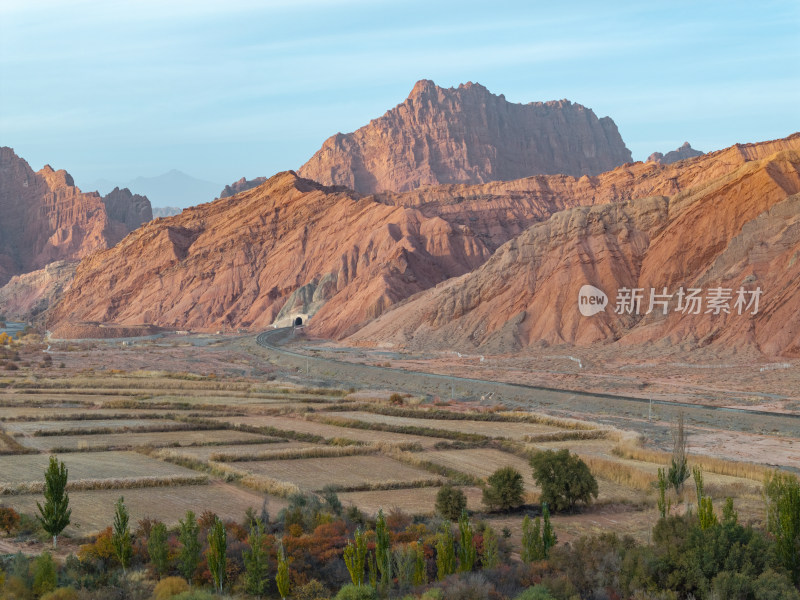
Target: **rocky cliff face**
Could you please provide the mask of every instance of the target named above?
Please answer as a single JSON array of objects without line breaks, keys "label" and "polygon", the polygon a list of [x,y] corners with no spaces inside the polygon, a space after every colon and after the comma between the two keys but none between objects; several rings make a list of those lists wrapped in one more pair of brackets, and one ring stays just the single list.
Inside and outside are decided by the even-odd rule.
[{"label": "rocky cliff face", "polygon": [[12,321],[36,321],[43,318],[45,312],[64,292],[71,283],[78,261],[55,261],[41,269],[12,277],[10,281],[0,288],[0,312],[8,319]]},{"label": "rocky cliff face", "polygon": [[669,152],[665,155],[660,152],[655,152],[648,157],[647,162],[657,162],[663,164],[670,164],[678,161],[703,155],[704,153],[691,147],[690,142],[686,142],[675,150]]},{"label": "rocky cliff face", "polygon": [[81,258],[96,250],[111,247],[133,229],[152,218],[149,202],[145,197],[132,195],[128,190],[116,190],[104,198],[95,193],[84,193],[75,186],[71,176],[64,170],[56,171],[48,165],[36,172],[10,148],[4,147],[0,149],[0,212],[4,216],[0,221],[0,285],[4,284],[14,275],[39,269],[54,261]]},{"label": "rocky cliff face", "polygon": [[288,302],[303,309],[306,302],[317,302],[324,307],[313,318],[334,335],[342,335],[378,315],[395,302],[447,279],[470,271],[486,260],[491,252],[469,229],[452,226],[444,219],[427,217],[415,208],[389,205],[344,190],[327,188],[289,172],[276,175],[257,188],[204,205],[184,210],[180,215],[148,223],[110,250],[91,255],[80,263],[73,284],[50,316],[51,329],[83,321],[112,322],[127,325],[147,322],[169,327],[212,329],[268,326]]},{"label": "rocky cliff face", "polygon": [[218,198],[226,198],[247,190],[252,189],[264,183],[268,179],[265,177],[257,177],[251,180],[247,180],[244,176],[234,183],[226,185],[220,194]]},{"label": "rocky cliff face", "polygon": [[538,174],[596,175],[632,160],[613,121],[607,117],[598,119],[592,110],[565,100],[541,103],[515,104],[491,93],[482,85],[470,83],[445,90],[426,80],[417,83],[406,101],[351,134],[338,134],[326,140],[322,147],[299,171],[300,175],[327,185],[342,185],[365,194],[387,191],[401,192],[429,185],[455,183],[475,184],[493,181],[513,180]]},{"label": "rocky cliff face", "polygon": [[[731,351],[754,347],[768,355],[800,356],[800,315],[796,302],[800,288],[800,134],[763,144],[741,145],[672,166],[639,163],[598,177],[614,181],[615,193],[608,203],[567,209],[531,227],[498,249],[482,267],[421,294],[379,317],[351,337],[347,343],[390,344],[429,348],[478,347],[487,352],[509,352],[534,344],[658,344],[687,349],[716,343]],[[608,306],[593,316],[584,316],[579,309],[579,292],[583,285],[593,285],[608,294]],[[624,288],[644,290],[640,310],[616,312]],[[682,310],[679,289],[702,289],[700,311]],[[735,305],[739,288],[744,290],[748,304],[756,290],[762,290],[757,314],[746,307],[740,315]],[[707,299],[713,289],[732,290],[726,309],[716,314]],[[651,289],[662,295],[666,287],[667,305],[655,304],[648,314]],[[624,172],[633,175],[625,187]]]}]

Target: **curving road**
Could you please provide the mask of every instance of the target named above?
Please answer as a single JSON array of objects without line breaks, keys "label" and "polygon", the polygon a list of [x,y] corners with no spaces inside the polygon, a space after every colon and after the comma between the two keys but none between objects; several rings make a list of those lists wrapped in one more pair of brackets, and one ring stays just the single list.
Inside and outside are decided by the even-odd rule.
[{"label": "curving road", "polygon": [[475,399],[492,394],[492,402],[498,401],[515,408],[565,414],[584,413],[590,419],[640,431],[656,443],[669,442],[669,424],[673,422],[679,412],[683,412],[688,423],[697,428],[774,435],[800,439],[800,414],[779,414],[763,411],[660,400],[652,400],[652,422],[649,418],[651,400],[645,398],[559,389],[507,382],[494,381],[369,365],[312,356],[284,348],[280,345],[291,333],[292,328],[282,328],[264,332],[257,336],[256,343],[279,364],[297,368],[304,372],[308,369],[315,378],[334,379],[339,382],[402,390],[411,393],[447,397],[452,393],[457,397]]}]

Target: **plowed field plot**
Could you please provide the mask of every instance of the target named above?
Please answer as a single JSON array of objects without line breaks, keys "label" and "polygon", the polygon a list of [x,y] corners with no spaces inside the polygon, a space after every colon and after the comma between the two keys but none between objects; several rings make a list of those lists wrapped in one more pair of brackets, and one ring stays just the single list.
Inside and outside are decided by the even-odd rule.
[{"label": "plowed field plot", "polygon": [[[70,492],[71,524],[65,531],[72,535],[87,535],[101,530],[113,524],[115,502],[122,495],[130,512],[132,528],[141,519],[148,517],[157,518],[169,526],[177,525],[179,519],[184,518],[187,510],[193,510],[198,517],[204,510],[210,510],[222,518],[241,522],[247,509],[251,507],[258,513],[262,506],[265,495],[222,483],[212,483],[207,485],[192,485],[139,489],[78,491]],[[3,504],[29,514],[37,514],[36,502],[42,500],[41,494],[27,494],[3,498]],[[287,506],[287,501],[266,495],[269,514],[273,519],[281,509]]]},{"label": "plowed field plot", "polygon": [[[172,464],[163,462],[132,452],[92,452],[90,453],[68,453],[57,456],[66,464],[70,481],[85,479],[105,479],[147,477],[196,476],[197,472]],[[0,484],[17,484],[44,481],[44,472],[48,465],[49,457],[43,454],[0,457]]]},{"label": "plowed field plot", "polygon": [[364,456],[238,462],[233,464],[254,474],[267,476],[281,481],[295,483],[302,491],[317,491],[328,485],[339,486],[346,489],[385,485],[399,486],[415,482],[442,479],[426,471],[406,465],[388,457],[370,455]]},{"label": "plowed field plot", "polygon": [[433,419],[395,416],[356,411],[326,413],[330,416],[356,420],[368,423],[380,423],[395,426],[412,426],[483,435],[490,437],[516,439],[524,439],[529,436],[557,433],[565,430],[553,426],[516,422]]},{"label": "plowed field plot", "polygon": [[365,443],[376,443],[405,444],[418,443],[425,447],[430,447],[441,439],[415,435],[342,427],[296,418],[280,416],[248,416],[244,417],[222,417],[215,420],[236,425],[247,425],[253,427],[272,427],[283,430],[289,430],[301,433],[321,436],[327,439],[344,438]]},{"label": "plowed field plot", "polygon": [[532,491],[536,486],[531,473],[532,471],[528,461],[514,455],[493,449],[472,449],[470,450],[450,450],[427,452],[422,455],[425,460],[465,473],[485,479],[498,469],[508,466],[514,467],[522,474],[527,490]]},{"label": "plowed field plot", "polygon": [[111,430],[132,431],[153,428],[193,429],[192,424],[174,420],[158,418],[152,419],[113,419],[91,420],[57,421],[40,421],[6,422],[1,425],[11,435],[35,435],[43,433],[47,434],[55,432],[62,432],[66,434],[75,430],[91,430],[104,429]]},{"label": "plowed field plot", "polygon": [[139,418],[163,418],[170,414],[176,414],[176,410],[156,409],[140,409],[77,407],[50,406],[42,407],[15,407],[0,407],[0,421],[28,420],[35,421],[45,421],[52,420],[55,414],[61,419],[74,416],[76,420],[84,420],[91,424],[101,419]]},{"label": "plowed field plot", "polygon": [[[393,509],[397,509],[412,515],[430,515],[434,513],[436,496],[440,488],[436,487],[429,487],[425,488],[412,488],[388,490],[345,492],[339,494],[340,501],[346,506],[353,505],[370,515],[374,516],[382,508],[386,514]],[[472,487],[459,488],[464,492],[467,499],[467,506],[469,510],[481,510],[482,492],[480,488]]]},{"label": "plowed field plot", "polygon": [[175,448],[174,452],[186,457],[204,461],[208,460],[213,454],[240,455],[249,455],[264,452],[282,452],[288,450],[297,450],[321,446],[299,442],[275,442],[273,443],[234,445],[213,445]]},{"label": "plowed field plot", "polygon": [[81,435],[47,436],[19,438],[18,440],[22,445],[42,451],[48,451],[55,449],[82,450],[94,448],[125,449],[146,446],[160,447],[171,446],[186,446],[259,442],[269,439],[264,436],[256,434],[222,429],[223,430],[155,432],[141,433],[122,433],[95,435]]}]

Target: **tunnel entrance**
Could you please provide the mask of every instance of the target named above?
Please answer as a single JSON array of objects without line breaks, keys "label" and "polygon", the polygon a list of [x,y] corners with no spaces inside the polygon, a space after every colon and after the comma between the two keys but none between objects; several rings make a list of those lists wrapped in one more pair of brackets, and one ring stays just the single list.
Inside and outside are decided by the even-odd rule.
[{"label": "tunnel entrance", "polygon": [[303,323],[302,318],[300,317],[296,317],[294,321],[294,326],[301,326]]}]

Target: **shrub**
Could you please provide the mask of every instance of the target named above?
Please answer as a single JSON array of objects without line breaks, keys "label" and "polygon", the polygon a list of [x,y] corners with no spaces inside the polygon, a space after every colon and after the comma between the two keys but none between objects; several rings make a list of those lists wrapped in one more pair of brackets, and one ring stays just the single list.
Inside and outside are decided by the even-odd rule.
[{"label": "shrub", "polygon": [[510,466],[497,469],[487,480],[487,486],[483,491],[483,502],[491,509],[497,509],[505,511],[517,507],[522,504],[522,501],[524,489],[522,476],[517,470]]},{"label": "shrub", "polygon": [[216,597],[212,593],[205,590],[191,590],[179,594],[173,597],[172,600],[216,600]]},{"label": "shrub", "polygon": [[155,587],[153,593],[153,600],[170,600],[175,596],[189,590],[190,588],[186,580],[181,577],[175,576],[162,579]]},{"label": "shrub", "polygon": [[58,588],[41,596],[40,600],[77,600],[79,596],[77,591],[73,588],[61,587],[63,588]]},{"label": "shrub", "polygon": [[327,600],[330,598],[330,594],[326,588],[321,583],[314,578],[307,583],[295,589],[294,596],[295,600]]},{"label": "shrub", "polygon": [[16,529],[19,524],[20,518],[19,514],[12,508],[8,507],[0,507],[0,528],[6,531],[6,535],[10,535]]},{"label": "shrub", "polygon": [[536,585],[527,589],[517,596],[516,596],[514,600],[556,600],[550,593],[549,589],[542,585]]},{"label": "shrub", "polygon": [[370,586],[348,584],[341,588],[333,600],[375,600],[377,597],[375,589]]},{"label": "shrub", "polygon": [[460,516],[462,511],[466,509],[467,503],[466,497],[463,491],[446,483],[437,493],[435,507],[436,512],[444,518],[452,521],[457,520]]},{"label": "shrub", "polygon": [[56,589],[57,583],[57,578],[56,565],[50,553],[46,551],[35,559],[33,567],[33,584],[32,588],[34,593],[39,596],[52,591]]},{"label": "shrub", "polygon": [[442,597],[448,600],[488,600],[493,594],[494,588],[481,573],[470,573],[464,574],[456,578],[449,578],[441,584],[442,592]]},{"label": "shrub", "polygon": [[556,511],[569,509],[571,513],[578,502],[589,504],[593,497],[598,498],[598,484],[585,462],[577,456],[570,453],[568,449],[558,451],[547,451],[539,452],[530,459],[534,478],[541,489],[541,501],[551,506]]}]

